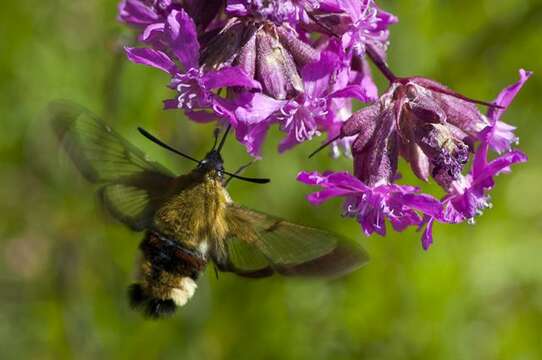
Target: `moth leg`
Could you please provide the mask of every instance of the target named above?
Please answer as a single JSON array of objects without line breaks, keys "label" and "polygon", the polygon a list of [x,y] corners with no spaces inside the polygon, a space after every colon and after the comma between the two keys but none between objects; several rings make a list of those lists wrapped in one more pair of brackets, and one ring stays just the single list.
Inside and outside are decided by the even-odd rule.
[{"label": "moth leg", "polygon": [[[232,174],[234,175],[239,175],[247,168],[253,164],[256,160],[257,159],[251,159],[249,162],[243,165],[237,170]],[[224,183],[224,187],[226,187],[233,178],[233,176],[230,176]]]}]

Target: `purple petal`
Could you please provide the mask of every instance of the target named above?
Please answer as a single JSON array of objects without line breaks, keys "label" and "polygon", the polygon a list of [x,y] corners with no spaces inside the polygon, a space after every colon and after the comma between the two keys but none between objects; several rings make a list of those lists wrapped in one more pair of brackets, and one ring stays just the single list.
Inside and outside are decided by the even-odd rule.
[{"label": "purple petal", "polygon": [[248,14],[248,11],[246,5],[246,1],[240,0],[228,0],[227,3],[226,8],[226,12],[232,15],[239,16],[244,16]]},{"label": "purple petal", "polygon": [[423,249],[427,251],[433,242],[432,229],[434,218],[430,218],[430,220],[428,221],[422,236],[421,240]]},{"label": "purple petal", "polygon": [[466,190],[463,194],[452,197],[450,201],[456,211],[462,215],[463,219],[470,219],[475,217],[481,200],[485,199],[482,193],[479,197],[474,193],[472,188]]},{"label": "purple petal", "polygon": [[487,160],[489,149],[489,143],[483,141],[479,146],[474,155],[472,167],[472,170],[471,170],[473,178],[476,178],[480,176],[487,164]]},{"label": "purple petal", "polygon": [[337,56],[326,51],[321,56],[319,61],[307,65],[302,68],[301,75],[304,81],[305,89],[305,93],[310,97],[315,98],[320,97],[325,93],[326,93],[330,85],[330,77],[333,72],[339,65]]},{"label": "purple petal", "polygon": [[266,136],[269,128],[271,124],[270,122],[261,122],[253,124],[238,122],[238,126],[236,128],[236,136],[239,141],[244,145],[248,153],[252,156],[257,158],[261,158],[261,147]]},{"label": "purple petal", "polygon": [[514,134],[515,127],[501,121],[497,120],[490,136],[489,141],[492,148],[499,153],[502,153],[509,150],[512,144],[518,142],[518,137]]},{"label": "purple petal", "polygon": [[193,111],[185,110],[185,112],[186,116],[190,118],[192,120],[199,123],[206,123],[211,122],[217,120],[217,118],[216,114],[206,111]]},{"label": "purple petal", "polygon": [[176,98],[174,99],[168,99],[163,101],[163,108],[166,110],[174,109],[178,109],[179,108],[178,105],[179,103],[177,99]]},{"label": "purple petal", "polygon": [[522,152],[518,150],[514,150],[501,156],[490,162],[487,165],[478,175],[475,180],[473,185],[479,184],[483,182],[487,179],[497,175],[505,169],[514,164],[519,163],[526,162],[528,159],[526,155]]},{"label": "purple petal", "polygon": [[362,87],[363,93],[367,99],[365,102],[372,102],[378,100],[378,89],[372,78],[371,74],[371,70],[369,64],[365,58],[354,58],[357,62],[357,66],[354,72],[352,73],[353,77],[351,83],[358,84]]},{"label": "purple petal", "polygon": [[338,188],[329,188],[318,192],[313,193],[308,195],[307,198],[313,205],[319,205],[333,197],[339,197],[349,195],[353,193],[351,190],[342,189]]},{"label": "purple petal", "polygon": [[404,231],[404,230],[413,225],[419,225],[422,221],[422,219],[415,211],[409,210],[403,212],[400,216],[390,216],[390,221],[395,231],[400,232]]},{"label": "purple petal", "polygon": [[369,188],[356,178],[350,174],[346,172],[338,172],[328,173],[321,175],[317,172],[308,172],[302,171],[298,173],[297,180],[306,184],[311,185],[318,185],[324,187],[342,187],[347,189],[351,191],[356,191],[361,192],[369,190]]},{"label": "purple petal", "polygon": [[138,0],[123,0],[119,5],[119,19],[127,23],[135,25],[145,25],[153,23],[157,21],[159,17],[152,7],[145,5],[142,1]]},{"label": "purple petal", "polygon": [[310,172],[302,171],[297,174],[296,180],[304,183],[310,185],[319,185],[322,183],[326,182],[327,178],[328,177],[322,176],[317,172]]},{"label": "purple petal", "polygon": [[502,107],[502,109],[491,107],[488,112],[488,117],[491,125],[489,126],[481,132],[480,137],[483,142],[488,142],[491,147],[496,151],[500,153],[504,152],[510,149],[511,145],[518,140],[513,131],[515,128],[500,121],[499,120],[523,86],[532,74],[533,73],[522,69],[518,72],[520,73],[520,78],[518,82],[506,88],[499,94],[494,103]]},{"label": "purple petal", "polygon": [[335,98],[354,98],[362,102],[368,103],[374,99],[372,94],[367,93],[366,89],[362,86],[358,85],[349,85],[342,89],[334,92],[328,96]]},{"label": "purple petal", "polygon": [[226,87],[237,87],[235,86],[251,89],[261,90],[260,83],[248,77],[248,76],[244,71],[239,68],[235,67],[225,67],[218,71],[210,71],[206,73],[203,77],[204,84],[207,89],[216,89]]},{"label": "purple petal", "polygon": [[430,195],[424,194],[416,194],[408,193],[406,194],[401,194],[396,196],[400,199],[401,204],[410,208],[418,210],[427,215],[433,216],[437,216],[442,213],[443,209],[442,203],[438,200]]},{"label": "purple petal", "polygon": [[164,31],[165,27],[164,23],[154,23],[156,24],[151,24],[147,26],[139,37],[139,40],[143,42],[147,42],[151,43],[158,40],[159,39],[164,35]]},{"label": "purple petal", "polygon": [[125,51],[129,60],[134,63],[154,67],[161,70],[173,75],[177,72],[176,64],[170,59],[168,55],[161,51],[147,48],[135,48],[125,47]]},{"label": "purple petal", "polygon": [[493,125],[499,120],[502,115],[510,105],[517,94],[533,73],[520,68],[519,73],[520,77],[519,81],[508,87],[503,90],[497,97],[494,103],[504,108],[505,109],[500,109],[493,107],[489,109],[488,115]]},{"label": "purple petal", "polygon": [[183,10],[173,10],[167,18],[167,32],[171,40],[171,45],[173,52],[185,67],[186,70],[198,67],[200,46],[197,37],[196,25],[190,16]]},{"label": "purple petal", "polygon": [[244,94],[240,97],[242,102],[235,111],[237,119],[241,122],[250,123],[257,123],[267,119],[286,104],[286,101],[276,100],[270,97],[260,93],[251,93],[249,94]]},{"label": "purple petal", "polygon": [[317,119],[311,109],[303,106],[297,108],[293,114],[289,114],[283,118],[279,117],[282,123],[281,129],[289,134],[280,142],[279,151],[281,153],[289,149],[298,144],[311,139],[318,134],[318,126]]}]

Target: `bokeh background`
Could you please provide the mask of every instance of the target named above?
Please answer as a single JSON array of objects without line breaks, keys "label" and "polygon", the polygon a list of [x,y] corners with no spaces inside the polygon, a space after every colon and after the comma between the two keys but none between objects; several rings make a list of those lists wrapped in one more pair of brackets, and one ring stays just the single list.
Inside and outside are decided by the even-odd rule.
[{"label": "bokeh background", "polygon": [[[348,159],[331,160],[323,153],[311,161],[305,156],[318,145],[318,139],[281,156],[275,152],[280,134],[273,132],[264,151],[264,159],[251,168],[246,175],[272,177],[272,183],[263,187],[234,181],[229,192],[240,203],[305,224],[323,226],[361,241],[373,257],[370,264],[347,277],[333,281],[308,281],[285,279],[247,280],[223,273],[217,280],[210,268],[191,303],[168,320],[149,322],[129,309],[125,296],[126,286],[132,282],[134,261],[141,236],[106,218],[95,200],[92,187],[83,180],[59,150],[44,119],[43,110],[50,99],[65,98],[78,102],[107,118],[111,125],[155,158],[181,173],[191,165],[166,153],[137,134],[135,126],[144,126],[195,156],[202,156],[211,145],[212,126],[193,125],[178,113],[161,111],[161,100],[169,95],[166,76],[155,70],[126,63],[120,51],[120,44],[131,42],[131,33],[116,22],[116,1],[50,0],[4,1],[0,13],[0,352],[1,359],[132,359],[136,358],[231,359],[542,359],[542,129],[540,98],[542,93],[542,0],[427,1],[418,0],[382,1],[381,6],[399,16],[401,22],[392,28],[390,64],[399,75],[428,75],[474,98],[492,100],[502,87],[516,81],[519,67],[536,71],[503,120],[518,126],[522,147],[530,157],[530,162],[516,167],[512,175],[499,177],[493,196],[494,207],[477,220],[477,225],[435,226],[435,245],[427,252],[422,251],[416,231],[364,238],[354,220],[341,219],[338,199],[315,209],[303,199],[311,189],[293,180],[298,170],[351,169]],[[232,169],[249,159],[240,145],[230,140],[225,149],[226,166]]]}]

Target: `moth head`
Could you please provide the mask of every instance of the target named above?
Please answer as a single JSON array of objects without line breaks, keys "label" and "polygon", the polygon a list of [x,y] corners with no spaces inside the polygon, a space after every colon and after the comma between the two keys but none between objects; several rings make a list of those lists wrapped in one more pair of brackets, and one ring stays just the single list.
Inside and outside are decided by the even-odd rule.
[{"label": "moth head", "polygon": [[222,180],[224,176],[224,171],[223,160],[220,154],[217,150],[211,150],[206,156],[198,165],[198,169],[206,174],[208,177]]}]

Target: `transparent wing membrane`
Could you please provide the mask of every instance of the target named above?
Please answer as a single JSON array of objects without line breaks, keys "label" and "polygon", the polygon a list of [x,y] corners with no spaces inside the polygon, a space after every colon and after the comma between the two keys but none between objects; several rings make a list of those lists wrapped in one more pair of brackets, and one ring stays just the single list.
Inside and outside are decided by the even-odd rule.
[{"label": "transparent wing membrane", "polygon": [[227,271],[231,271],[241,275],[257,273],[268,275],[275,272],[285,275],[314,276],[337,276],[354,270],[368,261],[368,255],[360,245],[342,236],[323,230],[291,223],[282,219],[236,205],[231,205],[228,209],[228,220],[230,227],[230,235],[225,241],[224,247],[226,250],[225,259],[222,259],[222,267]]},{"label": "transparent wing membrane", "polygon": [[99,191],[100,198],[103,204],[114,217],[135,230],[141,230],[150,225],[156,208],[165,200],[164,196],[173,179],[173,174],[158,163],[148,160],[144,153],[124,139],[96,116],[81,106],[67,102],[55,102],[50,105],[50,115],[53,128],[60,141],[77,168],[87,180],[102,185]]}]

